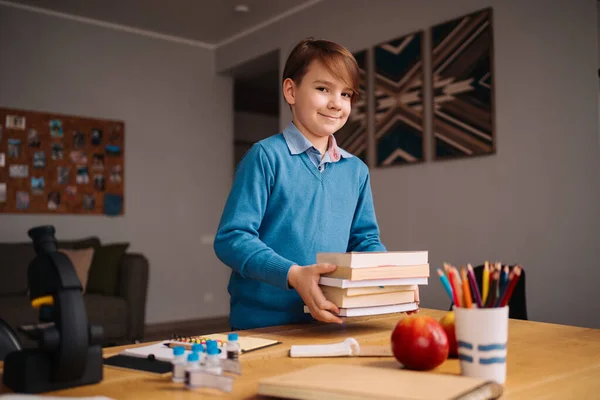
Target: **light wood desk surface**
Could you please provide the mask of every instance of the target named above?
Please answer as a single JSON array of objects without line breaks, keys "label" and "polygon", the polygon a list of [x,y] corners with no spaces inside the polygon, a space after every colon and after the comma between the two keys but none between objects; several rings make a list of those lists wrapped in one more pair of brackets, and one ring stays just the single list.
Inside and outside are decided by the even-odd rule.
[{"label": "light wood desk surface", "polygon": [[[391,332],[396,324],[405,314],[390,315],[359,318],[341,325],[316,324],[273,327],[239,332],[240,336],[257,336],[279,340],[282,344],[241,355],[242,375],[235,379],[233,393],[223,393],[210,389],[187,390],[183,386],[172,383],[169,376],[105,367],[103,381],[99,384],[53,392],[52,395],[69,396],[94,396],[101,395],[117,399],[193,399],[205,397],[246,398],[257,398],[258,381],[265,377],[276,375],[324,362],[329,363],[359,364],[393,368],[399,368],[394,358],[359,358],[293,359],[287,356],[290,346],[294,344],[309,344],[338,342],[348,337],[355,337],[362,344],[389,345]],[[507,361],[507,380],[502,399],[531,399],[600,398],[600,330],[511,319],[509,327],[509,343]],[[433,372],[458,374],[460,370],[457,360],[449,359]],[[419,313],[439,319],[446,312],[436,310],[422,309]],[[105,349],[105,355],[111,355],[123,350],[125,346]]]}]

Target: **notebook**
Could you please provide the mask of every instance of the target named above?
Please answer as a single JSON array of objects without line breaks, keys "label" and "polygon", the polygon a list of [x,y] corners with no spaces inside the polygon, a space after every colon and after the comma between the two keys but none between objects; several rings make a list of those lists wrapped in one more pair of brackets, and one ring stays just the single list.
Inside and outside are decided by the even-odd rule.
[{"label": "notebook", "polygon": [[[176,346],[183,346],[186,350],[185,354],[188,354],[192,347],[193,342],[182,342],[169,340],[145,346],[135,347],[123,350],[120,354],[127,356],[141,358],[147,358],[151,355],[157,360],[170,362],[174,357],[172,348]],[[274,340],[248,336],[239,336],[238,340],[242,354],[252,351],[275,345],[282,343]],[[211,339],[220,341],[221,348],[226,345],[227,335],[221,334],[211,334],[202,336],[190,337],[197,339]],[[225,360],[226,356],[225,351],[220,351],[219,357]]]},{"label": "notebook", "polygon": [[258,395],[295,399],[317,398],[343,400],[386,399],[419,400],[434,400],[457,399],[461,400],[480,399],[496,399],[503,393],[502,385],[481,379],[455,375],[412,371],[401,369],[382,368],[366,366],[341,364],[319,364],[314,366],[259,380]]},{"label": "notebook", "polygon": [[[238,336],[238,341],[242,354],[252,351],[275,345],[282,343],[276,340],[250,336],[242,336]],[[171,347],[178,345],[186,347],[186,349],[190,350],[193,343],[196,342],[200,342],[211,339],[217,341],[219,346],[222,347],[226,346],[228,338],[228,334],[208,334],[206,335],[185,337],[184,340],[172,340],[168,341],[168,345]]]}]

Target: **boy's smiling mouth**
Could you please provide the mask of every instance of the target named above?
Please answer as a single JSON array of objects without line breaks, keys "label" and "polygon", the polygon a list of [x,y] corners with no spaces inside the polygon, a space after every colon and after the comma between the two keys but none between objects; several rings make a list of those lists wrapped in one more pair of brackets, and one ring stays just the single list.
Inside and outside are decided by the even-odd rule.
[{"label": "boy's smiling mouth", "polygon": [[332,120],[336,120],[342,118],[340,117],[336,117],[323,114],[321,113],[317,113],[320,115],[324,117]]}]

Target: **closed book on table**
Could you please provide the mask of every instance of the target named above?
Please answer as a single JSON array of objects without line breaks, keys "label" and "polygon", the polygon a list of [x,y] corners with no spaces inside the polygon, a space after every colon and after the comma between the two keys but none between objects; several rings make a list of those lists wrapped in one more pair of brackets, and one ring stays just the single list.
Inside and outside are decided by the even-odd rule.
[{"label": "closed book on table", "polygon": [[361,268],[339,267],[334,271],[330,273],[324,274],[322,276],[333,278],[337,278],[353,280],[394,279],[424,277],[429,277],[429,264],[423,264],[421,265],[399,266],[385,266],[366,268]]},{"label": "closed book on table", "polygon": [[317,253],[316,260],[318,264],[325,263],[354,268],[367,268],[376,266],[391,265],[396,265],[398,266],[428,264],[428,251],[390,251],[388,252],[357,252],[337,253],[333,252],[321,253]]},{"label": "closed book on table", "polygon": [[348,296],[344,294],[336,288],[333,290],[324,289],[323,293],[327,299],[333,303],[338,307],[343,308],[350,308],[376,306],[415,302],[415,290],[386,292],[375,294],[370,294],[354,296]]},{"label": "closed book on table", "polygon": [[495,399],[501,396],[504,387],[500,384],[482,379],[458,375],[411,371],[398,368],[383,368],[367,366],[340,364],[321,364],[266,378],[259,381],[258,391],[259,395],[293,399],[331,399],[344,400],[385,399],[414,400],[448,400]]}]

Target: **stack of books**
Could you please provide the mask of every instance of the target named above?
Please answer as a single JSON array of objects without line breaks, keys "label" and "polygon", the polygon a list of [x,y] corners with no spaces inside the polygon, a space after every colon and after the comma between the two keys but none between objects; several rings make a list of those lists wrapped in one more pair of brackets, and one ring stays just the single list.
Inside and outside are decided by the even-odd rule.
[{"label": "stack of books", "polygon": [[[317,264],[324,263],[334,264],[338,267],[334,272],[322,275],[319,284],[326,298],[337,306],[340,310],[339,316],[349,317],[395,313],[415,310],[419,307],[415,297],[415,291],[418,285],[427,285],[429,276],[428,251],[403,251],[401,252],[361,252],[339,253],[317,253]],[[309,309],[305,306],[304,310],[307,314]]]}]

